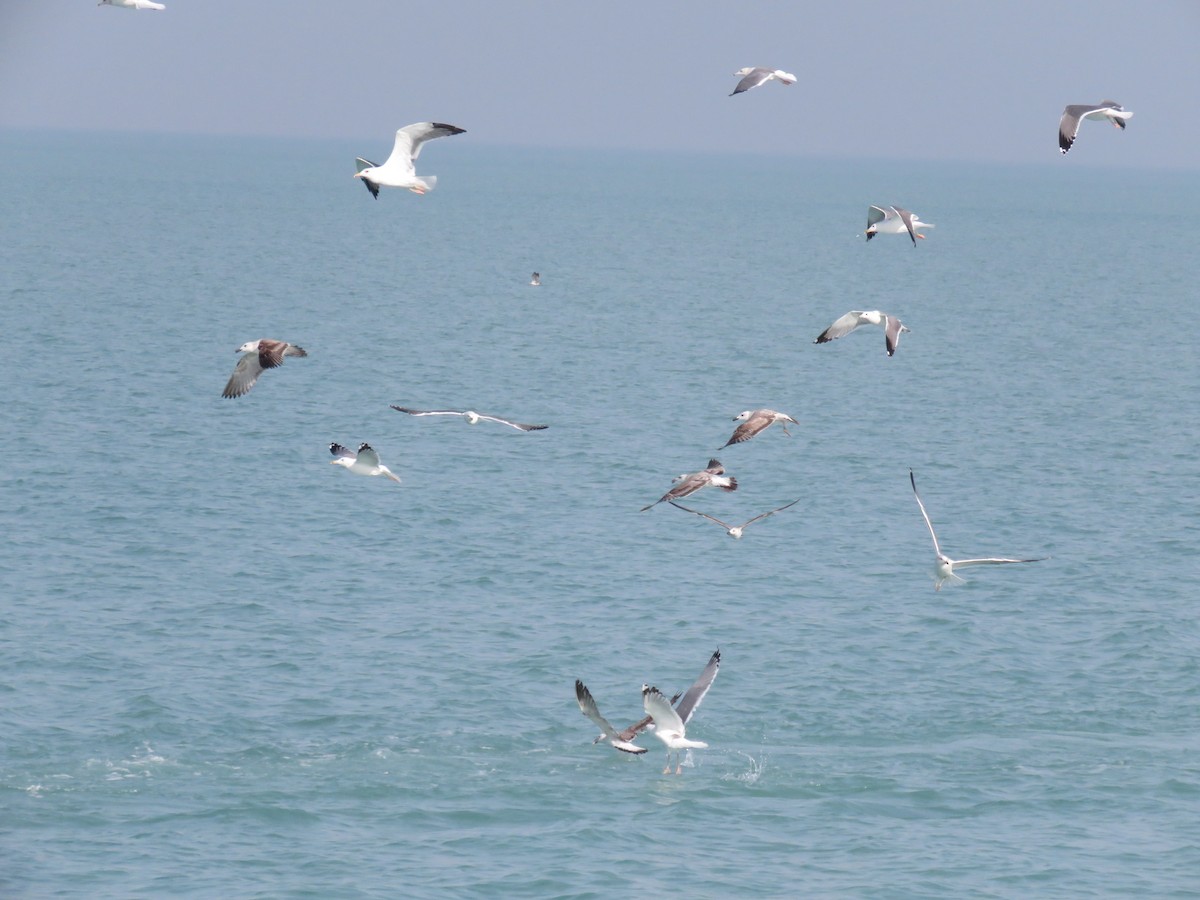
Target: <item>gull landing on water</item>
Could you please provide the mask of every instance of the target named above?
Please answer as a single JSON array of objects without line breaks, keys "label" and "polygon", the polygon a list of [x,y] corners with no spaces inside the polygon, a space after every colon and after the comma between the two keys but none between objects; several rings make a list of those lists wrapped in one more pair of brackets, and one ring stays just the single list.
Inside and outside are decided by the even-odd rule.
[{"label": "gull landing on water", "polygon": [[1095,121],[1107,120],[1123,131],[1126,126],[1126,122],[1133,114],[1115,101],[1103,99],[1098,105],[1084,104],[1066,106],[1060,120],[1059,133],[1060,153],[1064,155],[1070,150],[1075,140],[1082,121],[1088,119]]},{"label": "gull landing on water", "polygon": [[939,590],[944,582],[963,583],[964,579],[954,573],[954,568],[975,565],[988,565],[1035,562],[1044,560],[1049,558],[983,558],[960,560],[952,560],[942,552],[930,519],[915,485],[915,478],[910,468],[910,480],[914,494],[932,538],[936,554],[935,573],[935,590]]},{"label": "gull landing on water", "polygon": [[745,67],[732,74],[742,78],[730,96],[745,92],[761,85],[770,80],[777,80],[786,85],[794,84],[797,80],[795,76],[782,70],[763,67]]},{"label": "gull landing on water", "polygon": [[280,366],[286,357],[307,357],[306,351],[299,347],[286,342],[268,339],[261,339],[243,344],[236,352],[245,354],[239,361],[222,394],[223,398],[234,398],[242,396],[251,390],[262,372],[267,369]]},{"label": "gull landing on water", "polygon": [[658,500],[644,507],[639,511],[646,511],[659,503],[682,498],[710,485],[718,487],[725,491],[733,491],[737,489],[737,480],[732,476],[724,477],[725,470],[722,464],[715,459],[710,459],[707,469],[698,472],[682,474],[673,480],[676,486],[671,489]]},{"label": "gull landing on water", "polygon": [[896,351],[901,334],[911,330],[898,319],[877,310],[871,311],[850,311],[838,319],[815,339],[814,343],[819,344],[831,341],[851,333],[861,325],[869,325],[882,326],[885,334],[885,345],[888,357],[893,356]]},{"label": "gull landing on water", "polygon": [[149,0],[99,0],[98,5],[109,5],[115,7],[134,9],[165,10],[165,5]]},{"label": "gull landing on water", "polygon": [[711,515],[687,507],[670,500],[671,505],[679,509],[707,519],[725,528],[728,535],[739,540],[743,535],[744,529],[750,525],[767,518],[798,503],[803,498],[799,498],[783,506],[757,516],[739,525],[733,526]]},{"label": "gull landing on water", "polygon": [[[797,420],[784,413],[769,409],[760,409],[743,411],[732,419],[744,423],[737,427],[730,438],[721,449],[730,445],[747,441],[755,436],[775,422],[798,424]],[[786,429],[786,424],[781,425],[785,435],[790,436],[790,432]]]},{"label": "gull landing on water", "polygon": [[540,276],[540,272],[533,272],[531,277],[530,286],[541,286]]},{"label": "gull landing on water", "polygon": [[356,453],[335,442],[330,444],[330,451],[335,458],[330,460],[330,464],[341,465],[353,473],[366,476],[384,476],[395,482],[400,483],[401,479],[380,463],[379,455],[368,443],[362,443]]},{"label": "gull landing on water", "polygon": [[887,207],[869,206],[868,225],[865,232],[868,243],[876,234],[899,234],[908,233],[915,248],[917,239],[925,239],[925,235],[919,233],[916,229],[936,227],[931,223],[921,222],[918,216],[905,209],[892,206]]},{"label": "gull landing on water", "polygon": [[357,171],[353,177],[361,179],[372,195],[377,199],[380,187],[406,188],[415,193],[422,194],[435,188],[437,176],[418,177],[415,172],[415,163],[425,142],[434,139],[464,133],[465,129],[441,123],[422,122],[409,125],[399,129],[396,134],[393,150],[383,165],[377,165],[363,158],[356,158]]},{"label": "gull landing on water", "polygon": [[481,414],[471,410],[419,410],[390,405],[394,410],[414,416],[455,416],[465,418],[468,424],[475,425],[481,420],[496,422],[525,432],[548,429],[548,425],[540,424],[524,424],[493,416]]},{"label": "gull landing on water", "polygon": [[646,684],[642,685],[643,704],[645,712],[653,720],[654,732],[667,747],[667,763],[663,774],[670,774],[671,751],[678,753],[676,775],[682,774],[682,760],[679,751],[692,748],[707,748],[707,743],[687,740],[685,728],[711,687],[719,671],[721,657],[719,647],[713,654],[699,677],[674,707],[659,690]]}]

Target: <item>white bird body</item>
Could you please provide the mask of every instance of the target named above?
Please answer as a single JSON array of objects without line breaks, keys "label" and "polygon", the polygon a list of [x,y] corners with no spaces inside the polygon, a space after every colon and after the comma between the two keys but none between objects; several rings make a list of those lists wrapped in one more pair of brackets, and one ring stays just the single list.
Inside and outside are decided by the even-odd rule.
[{"label": "white bird body", "polygon": [[541,424],[525,424],[490,415],[480,414],[472,410],[419,410],[392,405],[392,409],[410,415],[419,417],[428,416],[452,416],[464,418],[471,425],[475,425],[482,421],[490,421],[505,425],[521,431],[527,431],[545,430],[549,426]]},{"label": "white bird body", "polygon": [[925,235],[919,233],[918,229],[936,227],[933,223],[922,222],[917,215],[904,208],[892,206],[870,206],[868,212],[868,225],[865,231],[868,242],[877,234],[909,234],[915,247],[917,239],[925,239]]},{"label": "white bird body", "polygon": [[152,0],[99,0],[98,5],[108,5],[122,8],[135,9],[164,10],[165,6]]},{"label": "white bird body", "polygon": [[878,310],[864,311],[852,310],[836,320],[813,341],[818,344],[831,341],[851,333],[861,325],[871,325],[883,327],[885,335],[885,348],[889,357],[894,355],[901,334],[911,330],[898,319]]},{"label": "white bird body", "polygon": [[402,480],[381,463],[378,454],[368,443],[362,443],[356,453],[335,442],[330,444],[330,451],[335,458],[330,460],[330,464],[342,466],[352,473],[365,476],[384,476],[399,484]]},{"label": "white bird body", "polygon": [[684,720],[657,688],[642,684],[644,711],[653,719],[655,727],[654,733],[667,747],[667,763],[663,774],[671,774],[671,752],[677,753],[677,775],[682,773],[682,763],[680,751],[694,748],[699,749],[708,748],[707,743],[688,739]]},{"label": "white bird body", "polygon": [[942,552],[930,519],[915,485],[915,476],[910,468],[910,482],[921,512],[932,538],[935,550],[935,591],[939,591],[943,584],[948,581],[953,584],[962,583],[966,580],[955,574],[955,568],[977,565],[994,565],[1042,561],[1048,558],[984,558],[953,560]]},{"label": "white bird body", "polygon": [[393,150],[384,164],[377,165],[363,158],[356,158],[357,171],[354,177],[361,179],[373,196],[378,198],[379,187],[405,188],[421,195],[435,188],[437,176],[418,177],[415,171],[415,163],[425,142],[434,139],[464,133],[465,129],[441,123],[422,122],[405,126],[397,130]]},{"label": "white bird body", "polygon": [[730,96],[745,92],[761,85],[771,80],[776,80],[785,85],[790,85],[796,82],[796,76],[792,74],[779,69],[772,69],[765,67],[744,67],[733,74],[741,79]]}]

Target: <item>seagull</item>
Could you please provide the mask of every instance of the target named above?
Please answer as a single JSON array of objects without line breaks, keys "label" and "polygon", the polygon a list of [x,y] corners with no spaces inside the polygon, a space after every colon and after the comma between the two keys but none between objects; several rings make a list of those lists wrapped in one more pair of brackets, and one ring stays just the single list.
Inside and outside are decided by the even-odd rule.
[{"label": "seagull", "polygon": [[902,234],[907,232],[916,246],[916,239],[925,239],[925,235],[919,233],[916,229],[935,227],[932,223],[921,222],[918,216],[905,209],[892,206],[886,207],[870,206],[868,214],[868,226],[865,232],[867,241],[877,234]]},{"label": "seagull", "polygon": [[1124,109],[1118,102],[1110,100],[1102,100],[1098,105],[1087,104],[1069,105],[1065,107],[1059,126],[1059,139],[1060,153],[1064,155],[1070,150],[1076,138],[1081,122],[1086,119],[1108,121],[1121,130],[1125,129],[1127,120],[1132,117],[1133,113]]},{"label": "seagull", "polygon": [[675,507],[682,510],[705,518],[725,528],[727,534],[736,539],[740,539],[743,535],[744,529],[758,521],[765,519],[796,504],[803,498],[798,499],[778,508],[759,515],[737,526],[733,526],[711,515],[684,506],[673,501],[668,501]]},{"label": "seagull", "polygon": [[733,476],[723,477],[725,470],[721,463],[715,459],[710,459],[708,467],[702,471],[682,474],[672,481],[676,486],[672,488],[658,500],[644,507],[639,511],[646,511],[661,502],[682,498],[710,485],[719,487],[726,491],[733,491],[737,489],[737,481]]},{"label": "seagull", "polygon": [[[739,421],[743,423],[737,427],[730,438],[721,449],[730,445],[747,441],[755,436],[775,422],[798,424],[797,420],[784,413],[779,412],[769,409],[760,409],[743,411],[733,418],[733,421]],[[781,425],[785,434],[790,436],[785,424]]]},{"label": "seagull", "polygon": [[379,166],[363,158],[356,158],[357,171],[353,177],[362,179],[370,193],[377,199],[380,187],[406,188],[415,193],[422,194],[435,188],[437,176],[417,177],[414,164],[420,153],[422,145],[429,140],[464,133],[465,129],[441,123],[421,122],[402,127],[396,133],[393,150],[384,164]]},{"label": "seagull", "polygon": [[860,326],[866,324],[884,327],[886,351],[890,358],[897,350],[900,334],[911,331],[899,319],[877,310],[872,311],[851,311],[840,317],[815,339],[814,343],[819,344],[828,342],[849,334]]},{"label": "seagull", "polygon": [[1049,558],[983,558],[960,560],[953,560],[943,554],[929,517],[917,490],[913,473],[910,468],[910,479],[914,493],[923,517],[932,537],[936,555],[935,572],[935,590],[939,590],[944,582],[963,583],[964,579],[954,573],[954,568],[975,565],[985,565],[1019,563],[1042,561]]},{"label": "seagull", "polygon": [[223,398],[236,398],[248,393],[264,370],[282,365],[285,357],[307,357],[305,349],[286,342],[269,339],[260,339],[255,341],[244,343],[236,352],[245,354],[238,362],[222,394]]},{"label": "seagull", "polygon": [[[682,774],[682,758],[678,751],[694,748],[702,749],[708,746],[705,742],[686,739],[686,723],[711,685],[711,678],[687,711],[686,718],[681,710],[687,697],[680,701],[679,708],[673,708],[664,695],[655,687],[643,684],[642,689],[643,703],[646,713],[653,719],[655,727],[654,732],[667,747],[667,762],[663,774],[671,774],[671,753],[676,750],[676,775]],[[719,650],[714,656],[715,662],[712,666],[712,675],[714,679],[719,665]]]},{"label": "seagull", "polygon": [[101,0],[97,5],[107,5],[124,8],[134,9],[165,10],[165,5],[149,0]]},{"label": "seagull", "polygon": [[356,453],[335,442],[330,444],[330,451],[335,458],[330,460],[330,464],[341,465],[353,473],[368,476],[385,476],[395,482],[400,483],[401,479],[380,463],[379,455],[368,443],[362,443]]},{"label": "seagull", "polygon": [[478,413],[471,410],[418,410],[391,405],[391,408],[400,412],[415,416],[457,416],[465,418],[469,424],[474,425],[483,420],[495,422],[512,427],[525,432],[545,429],[549,426],[542,424],[524,424],[493,416]]},{"label": "seagull", "polygon": [[781,70],[762,67],[745,67],[732,74],[742,78],[730,96],[742,93],[774,79],[785,85],[790,85],[796,82],[796,76]]},{"label": "seagull", "polygon": [[528,283],[532,286],[541,286],[540,276],[540,272],[533,272],[532,274],[531,281]]}]

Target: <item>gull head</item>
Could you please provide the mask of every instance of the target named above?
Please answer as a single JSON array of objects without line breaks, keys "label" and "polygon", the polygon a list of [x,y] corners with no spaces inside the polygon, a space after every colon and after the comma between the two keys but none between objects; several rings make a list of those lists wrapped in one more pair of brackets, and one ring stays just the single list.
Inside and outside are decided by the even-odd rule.
[{"label": "gull head", "polygon": [[727,530],[727,534],[736,539],[741,539],[743,535],[743,530],[744,526],[736,526]]},{"label": "gull head", "polygon": [[247,342],[240,346],[235,352],[237,353],[254,352],[258,350],[260,342],[259,340],[254,340],[256,341]]},{"label": "gull head", "polygon": [[745,67],[733,73],[736,77],[743,77],[750,74],[753,69],[752,67]]},{"label": "gull head", "polygon": [[732,421],[745,421],[749,419],[752,415],[752,411],[746,410],[733,417]]},{"label": "gull head", "polygon": [[477,424],[480,420],[479,414],[472,410],[466,410],[463,414],[469,424],[473,425]]}]

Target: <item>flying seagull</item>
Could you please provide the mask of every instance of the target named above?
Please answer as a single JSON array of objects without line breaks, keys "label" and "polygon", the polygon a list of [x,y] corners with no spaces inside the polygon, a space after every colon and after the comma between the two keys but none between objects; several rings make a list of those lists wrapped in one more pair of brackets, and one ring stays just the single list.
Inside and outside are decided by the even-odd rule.
[{"label": "flying seagull", "polygon": [[[733,421],[743,422],[735,430],[727,442],[721,449],[730,445],[747,441],[754,437],[775,422],[798,424],[797,420],[784,413],[769,409],[760,409],[743,411],[733,418]],[[781,424],[785,435],[790,436],[785,424]]]},{"label": "flying seagull", "polygon": [[532,286],[541,286],[540,273],[536,271],[532,273],[531,280],[529,283]]},{"label": "flying seagull", "polygon": [[471,410],[418,410],[391,405],[391,408],[400,412],[415,416],[456,416],[464,418],[471,426],[482,420],[496,422],[525,432],[545,429],[549,426],[542,424],[524,424],[489,415],[481,414]]},{"label": "flying seagull", "polygon": [[236,352],[245,354],[238,362],[222,394],[223,398],[236,398],[248,393],[264,370],[280,366],[286,357],[307,357],[305,349],[286,342],[269,339],[260,339],[255,341],[244,343]]},{"label": "flying seagull", "polygon": [[1097,121],[1106,120],[1121,130],[1125,129],[1127,120],[1133,116],[1132,111],[1128,111],[1115,101],[1103,99],[1098,105],[1085,104],[1069,105],[1065,107],[1059,126],[1059,141],[1060,153],[1065,155],[1071,148],[1076,138],[1081,122],[1086,119]]},{"label": "flying seagull", "polygon": [[643,683],[642,690],[644,710],[653,719],[655,727],[654,732],[665,745],[667,749],[667,761],[663,774],[671,774],[671,759],[672,751],[676,752],[676,775],[682,774],[682,755],[679,751],[694,748],[707,748],[707,743],[687,739],[684,719],[676,709],[672,707],[665,696],[655,687]]},{"label": "flying seagull", "polygon": [[401,479],[380,463],[379,455],[368,443],[362,443],[356,453],[335,442],[330,444],[330,451],[334,457],[329,464],[341,465],[353,473],[366,476],[385,476],[395,482],[400,483]]},{"label": "flying seagull", "polygon": [[744,529],[754,523],[767,518],[798,503],[801,498],[780,507],[759,515],[739,525],[733,526],[711,515],[687,507],[673,501],[668,501],[675,507],[682,510],[705,518],[725,528],[727,534],[736,539],[740,539],[743,535]]},{"label": "flying seagull", "polygon": [[960,560],[954,560],[943,554],[929,517],[915,485],[915,478],[910,468],[910,481],[923,517],[932,537],[936,555],[935,572],[935,590],[939,590],[944,582],[961,583],[966,581],[954,573],[954,568],[975,565],[987,565],[1034,562],[1048,559],[1048,557],[1038,558],[983,558]]},{"label": "flying seagull", "polygon": [[903,208],[891,206],[886,207],[870,206],[868,213],[868,226],[865,232],[868,243],[877,234],[899,234],[908,233],[915,247],[917,239],[925,239],[925,235],[919,233],[916,229],[936,227],[931,223],[921,222],[918,216]]},{"label": "flying seagull", "polygon": [[777,80],[786,85],[790,85],[796,82],[796,76],[778,69],[771,69],[764,67],[745,67],[732,74],[741,77],[741,79],[730,96],[745,92],[761,85],[770,80]]},{"label": "flying seagull", "polygon": [[646,511],[659,503],[682,498],[710,485],[719,487],[726,491],[733,491],[737,489],[737,481],[733,476],[724,477],[725,468],[717,459],[710,459],[708,467],[702,471],[682,474],[673,480],[675,486],[655,502],[644,507],[639,511]]},{"label": "flying seagull", "polygon": [[899,319],[877,310],[871,311],[851,311],[840,317],[813,341],[818,344],[825,343],[847,335],[862,325],[882,326],[884,330],[887,355],[891,358],[897,350],[900,334],[911,331]]},{"label": "flying seagull", "polygon": [[165,10],[165,5],[149,0],[99,0],[98,5],[107,5],[124,8],[134,9]]},{"label": "flying seagull", "polygon": [[434,139],[464,133],[465,129],[442,123],[421,122],[402,127],[396,133],[394,147],[386,162],[380,166],[362,158],[356,158],[356,178],[361,178],[372,195],[377,199],[380,187],[406,188],[415,193],[422,194],[435,188],[437,176],[418,177],[415,172],[415,163],[425,142]]}]

